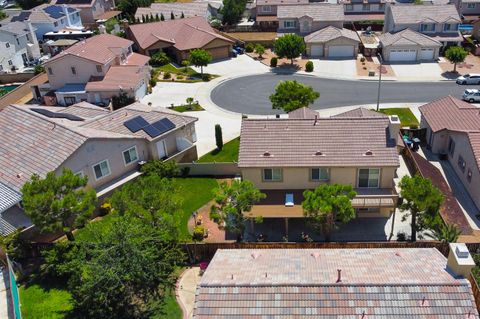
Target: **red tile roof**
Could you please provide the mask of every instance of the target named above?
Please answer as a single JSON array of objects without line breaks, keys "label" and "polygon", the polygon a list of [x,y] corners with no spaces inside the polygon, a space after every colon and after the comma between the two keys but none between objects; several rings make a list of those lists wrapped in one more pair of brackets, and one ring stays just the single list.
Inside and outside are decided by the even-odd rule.
[{"label": "red tile roof", "polygon": [[126,65],[132,65],[141,66],[145,65],[149,62],[150,58],[150,57],[136,53],[132,53],[127,59]]},{"label": "red tile roof", "polygon": [[105,75],[104,78],[98,81],[92,81],[88,82],[85,88],[87,92],[94,91],[109,91],[130,90],[134,90],[141,85],[141,83],[145,78],[145,72],[143,67],[135,66],[136,65],[129,66],[123,65],[121,66],[111,66]]}]

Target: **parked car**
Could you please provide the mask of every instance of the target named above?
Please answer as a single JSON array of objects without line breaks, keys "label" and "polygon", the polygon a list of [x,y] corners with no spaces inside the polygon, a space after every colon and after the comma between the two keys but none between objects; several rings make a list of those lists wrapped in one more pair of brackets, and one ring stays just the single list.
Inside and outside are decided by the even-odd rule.
[{"label": "parked car", "polygon": [[459,84],[465,85],[466,84],[479,84],[480,86],[480,74],[466,74],[462,76],[461,76],[456,79],[456,83]]},{"label": "parked car", "polygon": [[465,90],[462,96],[462,99],[471,103],[476,102],[480,102],[480,90],[476,89],[468,89],[466,90]]},{"label": "parked car", "polygon": [[231,56],[233,57],[237,57],[237,53],[238,54],[236,50],[232,48],[231,51]]},{"label": "parked car", "polygon": [[245,52],[244,48],[243,48],[239,46],[235,46],[234,49],[239,55],[244,54],[244,50]]}]

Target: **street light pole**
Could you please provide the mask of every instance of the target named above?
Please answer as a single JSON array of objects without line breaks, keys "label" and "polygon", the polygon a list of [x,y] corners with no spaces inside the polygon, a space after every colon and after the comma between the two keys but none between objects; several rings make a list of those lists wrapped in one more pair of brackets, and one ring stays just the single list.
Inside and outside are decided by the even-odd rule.
[{"label": "street light pole", "polygon": [[377,98],[377,102],[376,111],[379,111],[380,97],[381,86],[382,72],[383,60],[380,53],[377,54],[377,55],[380,62],[379,76],[378,87]]}]

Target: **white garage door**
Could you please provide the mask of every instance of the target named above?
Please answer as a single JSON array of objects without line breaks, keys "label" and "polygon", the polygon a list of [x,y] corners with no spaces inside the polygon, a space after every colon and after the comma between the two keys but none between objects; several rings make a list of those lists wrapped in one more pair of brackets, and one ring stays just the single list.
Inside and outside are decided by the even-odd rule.
[{"label": "white garage door", "polygon": [[331,58],[338,57],[353,57],[354,55],[354,46],[348,45],[344,46],[329,46],[328,53],[328,57],[333,57]]},{"label": "white garage door", "polygon": [[312,45],[311,48],[311,56],[323,56],[323,45]]},{"label": "white garage door", "polygon": [[416,57],[417,53],[416,50],[411,50],[405,49],[407,50],[403,50],[397,49],[399,50],[391,50],[390,52],[390,56],[389,61],[416,61]]},{"label": "white garage door", "polygon": [[423,60],[433,60],[434,56],[434,49],[421,49],[420,54],[420,59]]}]

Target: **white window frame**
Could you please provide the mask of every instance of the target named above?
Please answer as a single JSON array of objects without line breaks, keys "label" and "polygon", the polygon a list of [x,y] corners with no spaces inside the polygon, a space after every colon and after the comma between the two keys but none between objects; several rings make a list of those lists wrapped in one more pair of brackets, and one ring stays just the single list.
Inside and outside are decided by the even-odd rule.
[{"label": "white window frame", "polygon": [[[309,170],[310,178],[311,181],[316,181],[314,182],[321,181],[329,181],[330,179],[330,169],[325,167],[314,167]],[[319,170],[318,176],[320,177],[318,178],[313,178],[313,170]],[[328,178],[321,178],[321,172],[322,170],[326,171],[327,177]]]},{"label": "white window frame", "polygon": [[[296,21],[294,20],[285,20],[284,22],[283,20],[283,25],[284,29],[295,29],[296,27]],[[289,26],[290,22],[292,25],[293,26]]]},{"label": "white window frame", "polygon": [[[265,182],[282,182],[283,180],[283,169],[281,168],[265,168],[261,170],[262,174],[262,181]],[[267,170],[271,170],[273,172],[271,173],[272,179],[266,179],[265,176],[265,171]],[[278,179],[278,174],[276,179],[274,173],[277,169],[277,173],[280,172],[280,175]]]},{"label": "white window frame", "polygon": [[[136,145],[134,146],[129,148],[123,151],[122,154],[123,159],[125,166],[128,166],[134,163],[137,163],[139,159],[138,153]],[[135,152],[136,158],[128,163],[127,162],[125,157],[125,153],[129,152],[133,149]],[[130,157],[130,152],[129,154]]]},{"label": "white window frame", "polygon": [[[431,32],[431,33],[435,32],[436,28],[436,27],[434,23],[422,23],[421,26],[421,32]],[[432,26],[433,26],[433,29],[432,30],[428,30],[428,26],[429,27]],[[426,27],[424,30],[423,26],[427,26]]]},{"label": "white window frame", "polygon": [[476,5],[475,3],[467,3],[467,9],[473,9],[477,6]]},{"label": "white window frame", "polygon": [[[97,181],[109,176],[110,174],[111,176],[111,171],[108,159],[105,159],[93,165],[92,164],[92,169],[95,180]],[[95,167],[106,161],[107,165],[108,171],[108,174],[102,176],[97,178],[96,172],[95,171]]]},{"label": "white window frame", "polygon": [[[381,179],[381,168],[378,168],[375,167],[371,168],[359,168],[357,171],[357,187],[360,188],[378,188],[380,187]],[[369,172],[368,171],[369,176],[368,177],[367,186],[360,186],[360,171],[363,170],[368,170]],[[378,181],[376,186],[370,186],[370,170],[378,170]]]},{"label": "white window frame", "polygon": [[85,175],[83,171],[84,170],[81,170],[74,173],[75,176],[84,177]]},{"label": "white window frame", "polygon": [[264,5],[263,7],[262,5],[262,9],[261,12],[264,13],[270,13],[272,12],[272,8],[271,5]]}]

